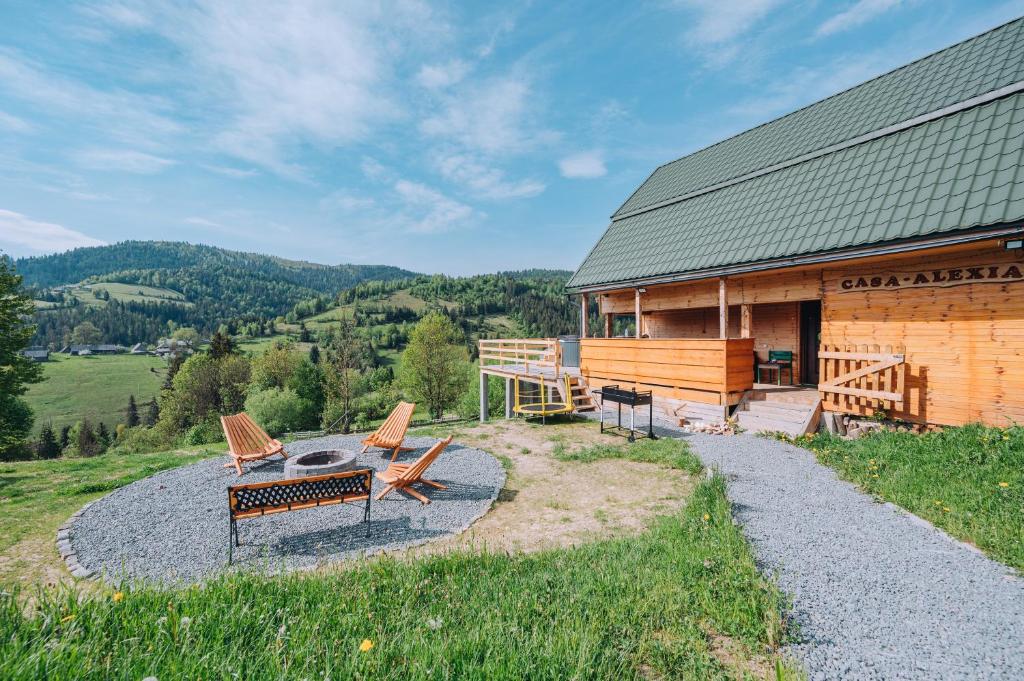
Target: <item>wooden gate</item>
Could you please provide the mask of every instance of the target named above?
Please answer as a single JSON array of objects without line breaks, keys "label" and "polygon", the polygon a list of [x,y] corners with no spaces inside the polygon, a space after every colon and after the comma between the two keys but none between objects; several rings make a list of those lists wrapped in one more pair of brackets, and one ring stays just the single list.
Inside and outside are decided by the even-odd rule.
[{"label": "wooden gate", "polygon": [[903,407],[905,388],[904,376],[905,368],[905,355],[902,347],[869,345],[851,346],[835,346],[823,345],[819,351],[819,381],[818,389],[822,394],[822,407],[827,410],[869,414],[880,408],[890,411]]}]

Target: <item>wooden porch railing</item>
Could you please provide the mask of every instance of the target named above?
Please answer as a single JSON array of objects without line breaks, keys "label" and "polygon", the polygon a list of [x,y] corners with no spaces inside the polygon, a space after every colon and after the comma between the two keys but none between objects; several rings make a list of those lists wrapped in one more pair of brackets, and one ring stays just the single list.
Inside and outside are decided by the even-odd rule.
[{"label": "wooden porch railing", "polygon": [[586,338],[580,341],[580,371],[592,388],[614,383],[643,390],[653,390],[657,396],[721,405],[735,403],[743,391],[753,388],[753,358],[754,338],[716,339],[683,339]]},{"label": "wooden porch railing", "polygon": [[901,347],[885,346],[836,346],[822,345],[819,351],[819,390],[822,394],[822,407],[831,411],[861,412],[872,411],[879,406],[887,410],[902,407],[905,393],[905,356]]},{"label": "wooden porch railing", "polygon": [[523,373],[530,373],[531,369],[551,369],[558,373],[559,367],[559,347],[556,339],[481,339],[479,343],[479,356],[481,368],[488,367],[510,367],[522,368]]}]

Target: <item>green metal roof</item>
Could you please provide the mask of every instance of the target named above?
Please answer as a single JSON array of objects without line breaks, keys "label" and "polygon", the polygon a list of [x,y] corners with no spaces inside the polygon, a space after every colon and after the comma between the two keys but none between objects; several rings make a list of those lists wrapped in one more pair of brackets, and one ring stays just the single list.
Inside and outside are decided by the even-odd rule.
[{"label": "green metal roof", "polygon": [[[616,213],[608,229],[567,284],[573,290],[909,238],[1024,219],[1024,93],[1018,92],[957,111],[960,103],[1024,81],[1024,19],[1019,19],[818,103],[657,169]],[[899,124],[931,113],[933,119],[902,129]]]}]

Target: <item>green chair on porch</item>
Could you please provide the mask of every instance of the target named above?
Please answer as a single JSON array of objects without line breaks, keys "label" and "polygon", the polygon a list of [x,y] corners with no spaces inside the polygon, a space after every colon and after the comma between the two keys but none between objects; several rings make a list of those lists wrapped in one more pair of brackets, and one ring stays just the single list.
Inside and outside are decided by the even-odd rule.
[{"label": "green chair on porch", "polygon": [[782,384],[782,374],[784,369],[788,369],[789,375],[789,385],[793,385],[794,380],[793,371],[793,351],[769,350],[768,361],[757,364],[757,373],[758,383],[761,383],[762,370],[766,369],[769,370],[769,378],[771,371],[775,371],[778,386]]}]

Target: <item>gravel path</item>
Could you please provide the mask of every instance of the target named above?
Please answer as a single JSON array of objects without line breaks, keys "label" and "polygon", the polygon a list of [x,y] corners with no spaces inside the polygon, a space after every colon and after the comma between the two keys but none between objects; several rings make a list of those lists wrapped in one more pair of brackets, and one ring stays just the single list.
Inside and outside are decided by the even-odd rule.
[{"label": "gravel path", "polygon": [[686,435],[686,439],[706,465],[719,468],[727,477],[736,515],[767,574],[777,574],[780,587],[792,599],[792,615],[799,628],[800,642],[790,649],[806,666],[810,679],[1024,679],[1024,581],[1007,568],[895,506],[877,502],[817,463],[810,452],[787,444],[750,435],[733,436]]},{"label": "gravel path", "polygon": [[[93,503],[71,526],[71,542],[81,564],[110,580],[142,578],[167,582],[200,580],[226,568],[228,523],[226,487],[241,482],[257,482],[282,479],[284,462],[280,457],[245,467],[247,472],[240,480],[233,469],[224,469],[225,456],[160,473],[122,488]],[[241,569],[309,568],[328,561],[417,545],[465,530],[473,521],[488,511],[504,484],[505,474],[498,460],[485,452],[452,443],[430,467],[430,478],[448,485],[449,489],[424,491],[433,502],[425,506],[398,491],[372,503],[370,539],[365,539],[362,504],[344,504],[243,520],[238,523],[242,546],[235,549],[234,562]],[[288,444],[289,456],[324,449],[362,449],[357,436],[332,436]],[[358,457],[359,466],[383,471],[391,456],[374,449]],[[437,440],[407,437],[405,444],[419,449],[399,455],[399,460],[412,461]],[[375,478],[374,492],[383,488]]]}]

